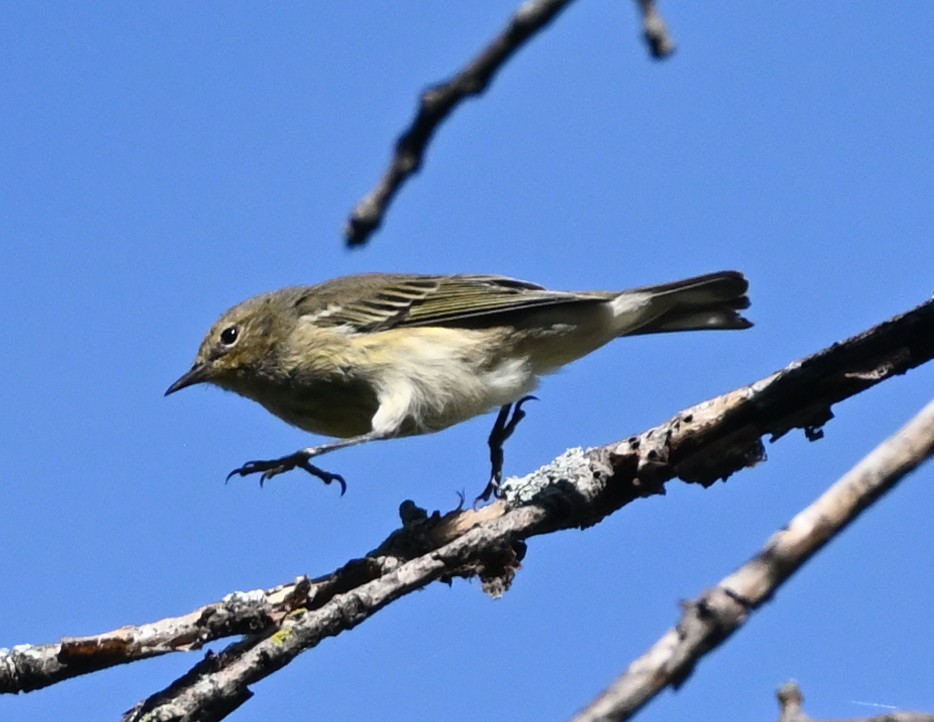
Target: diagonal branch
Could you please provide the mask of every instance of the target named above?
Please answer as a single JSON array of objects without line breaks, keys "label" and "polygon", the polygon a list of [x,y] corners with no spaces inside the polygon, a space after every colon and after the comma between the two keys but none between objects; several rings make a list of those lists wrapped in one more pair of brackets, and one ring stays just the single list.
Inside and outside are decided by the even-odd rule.
[{"label": "diagonal branch", "polygon": [[810,439],[820,438],[820,427],[831,418],[831,405],[934,358],[934,300],[856,336],[834,345],[763,380],[681,412],[666,423],[616,444],[589,450],[571,450],[533,474],[504,483],[507,499],[478,510],[426,515],[409,502],[403,503],[403,526],[362,559],[353,560],[334,572],[313,580],[303,578],[272,590],[234,594],[185,616],[138,627],[126,627],[107,634],[39,646],[23,645],[0,652],[0,693],[44,687],[66,678],[166,652],[195,649],[208,642],[235,634],[247,634],[246,639],[206,658],[165,690],[140,703],[126,718],[137,719],[146,712],[180,712],[164,719],[220,719],[250,696],[249,685],[273,672],[325,638],[353,628],[387,604],[435,580],[479,576],[488,594],[500,594],[508,587],[530,537],[562,529],[590,526],[637,498],[662,492],[666,482],[674,478],[707,485],[763,458],[762,435],[770,434],[775,440],[793,428],[804,428]]},{"label": "diagonal branch", "polygon": [[[404,183],[421,168],[428,145],[441,123],[466,99],[484,93],[495,75],[516,52],[536,34],[545,28],[573,0],[525,0],[515,13],[506,27],[481,53],[451,79],[428,88],[421,94],[415,117],[396,142],[391,162],[380,181],[354,208],[344,228],[347,244],[352,247],[365,244],[373,232],[381,225],[390,204]],[[662,59],[673,53],[676,48],[668,33],[667,26],[658,11],[654,0],[637,0],[642,18],[643,34],[653,58]]]},{"label": "diagonal branch", "polygon": [[575,718],[575,722],[615,722],[629,719],[662,689],[683,684],[701,657],[722,643],[747,621],[750,614],[770,599],[787,579],[875,501],[934,453],[934,400],[899,431],[881,444],[809,506],[792,519],[786,527],[772,536],[764,547],[753,559],[688,605],[676,626],[668,631],[622,675]]},{"label": "diagonal branch", "polygon": [[569,5],[572,0],[526,0],[516,12],[505,29],[486,48],[452,79],[429,88],[422,93],[416,115],[411,124],[398,139],[390,165],[378,183],[353,210],[344,231],[348,246],[359,246],[366,242],[370,234],[380,226],[388,206],[405,181],[420,169],[428,145],[438,127],[457,106],[469,97],[482,94],[497,73],[511,56]]}]

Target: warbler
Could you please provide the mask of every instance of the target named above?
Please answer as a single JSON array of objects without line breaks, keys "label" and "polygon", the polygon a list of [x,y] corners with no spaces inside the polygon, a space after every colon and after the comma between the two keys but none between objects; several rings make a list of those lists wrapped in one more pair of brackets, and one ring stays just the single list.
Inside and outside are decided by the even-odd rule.
[{"label": "warbler", "polygon": [[166,396],[193,384],[210,383],[255,401],[291,425],[339,440],[266,461],[249,461],[228,476],[259,473],[261,482],[288,470],[301,467],[327,483],[337,481],[345,491],[344,479],[309,462],[324,453],[370,441],[430,433],[500,408],[490,439],[491,477],[479,500],[498,492],[503,463],[502,446],[524,414],[522,404],[543,376],[621,336],[688,330],[744,329],[753,325],[738,312],[749,306],[747,281],[739,271],[724,271],[676,282],[621,291],[556,292],[526,281],[492,275],[362,274],[335,279],[313,286],[290,287],[251,298],[225,312],[205,336],[192,367],[166,390]]}]

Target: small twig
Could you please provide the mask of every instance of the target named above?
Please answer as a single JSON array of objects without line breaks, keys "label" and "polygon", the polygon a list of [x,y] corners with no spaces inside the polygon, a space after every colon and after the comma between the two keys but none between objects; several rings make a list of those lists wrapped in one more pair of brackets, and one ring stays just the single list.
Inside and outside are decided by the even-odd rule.
[{"label": "small twig", "polygon": [[575,722],[603,722],[627,720],[666,686],[680,687],[703,655],[723,642],[746,621],[750,613],[769,600],[784,582],[831,539],[856,519],[859,514],[934,453],[934,404],[933,400],[901,430],[881,444],[807,508],[794,517],[785,529],[774,534],[757,556],[686,607],[680,621],[593,702],[575,718]]},{"label": "small twig", "polygon": [[[781,715],[778,722],[821,722],[806,715],[802,709],[803,696],[798,684],[794,682],[788,682],[777,691],[777,696],[781,710]],[[835,719],[834,722],[934,722],[934,714],[895,711],[867,718]]]},{"label": "small twig", "polygon": [[657,9],[655,0],[637,0],[641,11],[643,26],[643,34],[652,56],[657,59],[664,59],[673,53],[677,47],[668,32],[667,26]]},{"label": "small twig", "polygon": [[[526,0],[518,9],[507,26],[489,45],[452,79],[430,87],[422,93],[414,119],[396,142],[390,165],[378,183],[354,208],[344,228],[345,239],[350,247],[363,245],[381,224],[391,202],[404,183],[421,168],[428,145],[440,125],[458,105],[468,98],[485,92],[493,78],[515,52],[551,22],[573,0]],[[662,59],[674,53],[675,45],[653,0],[638,0],[642,17],[643,33],[653,58]]]},{"label": "small twig", "polygon": [[494,76],[511,56],[569,5],[572,0],[526,0],[516,12],[505,29],[486,48],[452,79],[429,88],[421,95],[416,115],[408,129],[397,140],[394,154],[389,167],[374,189],[355,207],[344,229],[345,238],[350,247],[362,245],[381,224],[388,206],[405,181],[419,170],[427,147],[437,128],[458,105],[469,97],[481,94],[485,91]]}]

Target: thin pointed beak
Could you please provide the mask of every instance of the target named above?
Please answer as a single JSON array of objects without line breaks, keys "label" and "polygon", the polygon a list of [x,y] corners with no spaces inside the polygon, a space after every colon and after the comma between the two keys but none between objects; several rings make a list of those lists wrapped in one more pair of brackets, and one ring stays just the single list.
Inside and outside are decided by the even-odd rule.
[{"label": "thin pointed beak", "polygon": [[191,369],[169,386],[164,395],[167,396],[189,386],[207,381],[208,365],[203,363],[199,364],[196,363]]}]

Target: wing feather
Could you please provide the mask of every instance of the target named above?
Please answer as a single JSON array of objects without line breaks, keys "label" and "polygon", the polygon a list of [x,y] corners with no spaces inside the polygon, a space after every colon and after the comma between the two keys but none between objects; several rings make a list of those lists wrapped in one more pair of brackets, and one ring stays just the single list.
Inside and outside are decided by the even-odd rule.
[{"label": "wing feather", "polygon": [[445,276],[365,274],[336,279],[301,291],[295,305],[299,312],[321,326],[349,326],[360,331],[376,331],[409,326],[448,326],[496,324],[498,318],[523,309],[553,305],[602,302],[616,294],[598,292],[580,293],[549,291],[538,285],[511,278],[489,275],[467,275]]}]

